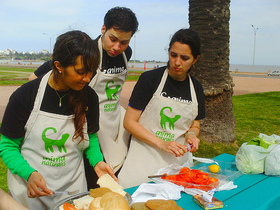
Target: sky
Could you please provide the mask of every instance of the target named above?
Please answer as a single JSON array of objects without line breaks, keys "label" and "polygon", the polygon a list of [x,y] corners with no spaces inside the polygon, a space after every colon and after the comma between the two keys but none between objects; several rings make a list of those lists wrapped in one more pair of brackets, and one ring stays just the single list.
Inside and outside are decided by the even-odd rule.
[{"label": "sky", "polygon": [[[56,36],[70,30],[80,30],[85,32],[94,39],[100,34],[104,16],[109,9],[116,6],[122,6],[130,8],[137,16],[139,23],[139,30],[131,40],[130,45],[133,51],[131,60],[153,60],[166,62],[168,58],[167,48],[171,37],[177,30],[189,27],[188,16],[188,0],[143,0],[139,1],[127,0],[118,0],[118,1],[106,0],[0,0],[0,50],[11,49],[20,52],[25,52],[33,50],[38,52],[44,49],[50,50],[50,42],[52,49]],[[230,64],[241,64],[252,65],[254,53],[255,51],[255,65],[280,65],[280,0],[232,0],[230,6],[231,19],[230,20]],[[251,26],[254,25],[256,32],[256,36],[254,34],[254,28]],[[254,51],[254,37],[256,37],[255,47]]]}]

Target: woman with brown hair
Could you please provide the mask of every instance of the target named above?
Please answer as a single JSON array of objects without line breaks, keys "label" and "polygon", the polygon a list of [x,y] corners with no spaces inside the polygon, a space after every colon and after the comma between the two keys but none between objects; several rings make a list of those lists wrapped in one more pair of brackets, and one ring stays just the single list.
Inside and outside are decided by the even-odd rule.
[{"label": "woman with brown hair", "polygon": [[192,153],[198,150],[200,141],[198,137],[200,129],[200,120],[205,117],[205,102],[203,88],[199,81],[189,74],[191,70],[195,70],[194,65],[196,65],[200,55],[200,39],[197,33],[190,29],[180,29],[171,38],[168,51],[169,59],[166,66],[153,70],[144,72],[137,82],[131,96],[124,120],[124,126],[132,135],[129,151],[123,166],[118,176],[120,184],[125,188],[135,186],[149,181],[148,176],[155,174],[158,170],[171,164],[176,163],[181,165],[186,162],[193,163]]},{"label": "woman with brown hair", "polygon": [[15,91],[11,96],[4,115],[1,128],[2,137],[0,145],[1,156],[8,169],[8,184],[11,195],[29,209],[48,209],[66,196],[54,191],[87,191],[87,187],[84,170],[83,153],[85,153],[90,163],[94,168],[98,176],[108,173],[117,180],[110,166],[104,162],[96,133],[99,129],[99,112],[98,97],[94,90],[87,85],[100,63],[98,46],[88,35],[80,31],[71,31],[59,36],[56,41],[51,62],[52,70],[45,75],[25,84]]}]

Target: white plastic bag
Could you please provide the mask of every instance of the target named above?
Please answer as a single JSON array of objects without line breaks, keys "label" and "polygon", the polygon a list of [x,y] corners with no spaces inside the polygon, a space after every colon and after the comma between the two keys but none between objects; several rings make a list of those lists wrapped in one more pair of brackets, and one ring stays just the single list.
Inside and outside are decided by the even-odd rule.
[{"label": "white plastic bag", "polygon": [[239,149],[236,155],[236,165],[239,171],[246,174],[256,174],[263,173],[265,170],[265,160],[268,155],[277,145],[276,143],[275,145],[275,140],[268,136],[264,134],[260,134],[259,137],[264,139],[270,142],[273,141],[273,144],[272,144],[266,149],[261,146],[253,145],[248,145],[247,143],[243,143]]},{"label": "white plastic bag", "polygon": [[265,174],[268,175],[280,175],[280,145],[277,145],[270,153],[266,158],[265,165]]}]

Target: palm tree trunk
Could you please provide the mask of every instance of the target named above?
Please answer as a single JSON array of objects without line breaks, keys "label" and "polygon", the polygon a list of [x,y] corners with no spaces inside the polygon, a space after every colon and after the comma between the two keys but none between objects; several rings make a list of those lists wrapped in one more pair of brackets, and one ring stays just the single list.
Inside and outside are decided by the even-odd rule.
[{"label": "palm tree trunk", "polygon": [[206,118],[202,120],[200,137],[209,142],[224,142],[229,143],[235,141],[235,119],[233,113],[233,106],[232,102],[233,88],[234,84],[229,71],[229,38],[230,0],[189,0],[189,20],[190,28],[197,32],[201,39],[201,56],[198,64],[199,68],[197,68],[191,73],[203,84],[206,101]]}]

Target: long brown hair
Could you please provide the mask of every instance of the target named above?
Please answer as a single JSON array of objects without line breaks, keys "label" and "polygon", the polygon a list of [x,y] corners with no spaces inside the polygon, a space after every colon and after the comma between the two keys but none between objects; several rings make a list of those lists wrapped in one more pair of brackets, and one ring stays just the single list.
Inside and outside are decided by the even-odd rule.
[{"label": "long brown hair", "polygon": [[[71,65],[75,65],[76,60],[78,56],[82,55],[82,61],[86,72],[95,72],[99,66],[100,60],[100,53],[98,49],[97,43],[90,38],[86,33],[76,30],[67,32],[59,36],[56,41],[53,52],[51,62],[51,66],[53,70],[54,78],[55,82],[57,82],[59,73],[57,69],[54,64],[55,61],[59,61],[60,65],[65,68]],[[67,95],[68,99],[67,107],[70,112],[74,114],[74,122],[75,130],[74,139],[81,137],[81,141],[84,140],[84,125],[86,122],[86,112],[88,104],[87,96],[86,85],[82,90],[78,91],[71,89]]]}]

